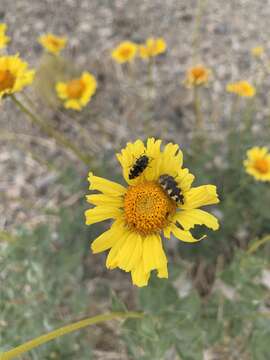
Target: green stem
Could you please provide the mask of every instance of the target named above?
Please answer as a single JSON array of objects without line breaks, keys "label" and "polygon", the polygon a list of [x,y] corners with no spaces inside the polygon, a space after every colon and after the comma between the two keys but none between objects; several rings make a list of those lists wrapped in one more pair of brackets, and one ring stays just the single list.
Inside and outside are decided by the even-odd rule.
[{"label": "green stem", "polygon": [[207,0],[198,0],[197,11],[197,13],[195,19],[195,23],[194,30],[192,36],[193,59],[194,64],[198,59],[199,48],[200,36],[200,28],[202,20],[202,18],[207,2]]},{"label": "green stem", "polygon": [[252,254],[257,251],[258,248],[270,241],[270,235],[268,235],[266,236],[261,239],[256,241],[252,244],[251,245],[248,249],[247,252],[248,255]]},{"label": "green stem", "polygon": [[152,101],[154,97],[154,87],[154,58],[152,57],[151,56],[148,62],[148,99],[150,106],[152,105]]},{"label": "green stem", "polygon": [[201,110],[201,103],[199,93],[199,87],[195,85],[194,88],[194,100],[193,98],[194,104],[194,108],[196,124],[196,130],[200,130],[199,131],[203,129],[203,118]]},{"label": "green stem", "polygon": [[63,146],[73,152],[85,165],[90,166],[90,158],[82,153],[81,152],[80,150],[65,137],[55,129],[45,120],[35,114],[30,110],[19,100],[14,96],[16,95],[11,95],[10,97],[20,110],[26,114],[31,121],[33,123],[37,125],[49,136],[55,139],[56,141],[59,145]]},{"label": "green stem", "polygon": [[143,317],[143,314],[134,312],[127,312],[123,313],[119,312],[104,314],[89,318],[80,321],[60,328],[41,336],[27,342],[4,353],[0,354],[0,360],[8,360],[12,359],[41,345],[66,334],[73,332],[91,325],[114,319],[121,318],[123,319],[128,318],[139,318]]}]

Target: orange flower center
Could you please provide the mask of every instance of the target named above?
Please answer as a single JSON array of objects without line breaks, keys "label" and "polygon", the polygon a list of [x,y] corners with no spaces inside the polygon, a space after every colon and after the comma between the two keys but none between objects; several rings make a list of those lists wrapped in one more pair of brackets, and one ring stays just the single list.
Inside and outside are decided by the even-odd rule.
[{"label": "orange flower center", "polygon": [[56,47],[56,48],[60,46],[61,44],[59,40],[54,38],[50,38],[49,41],[52,46]]},{"label": "orange flower center", "polygon": [[266,174],[269,170],[270,172],[270,166],[268,160],[264,158],[261,158],[256,160],[254,166],[257,171],[263,174]]},{"label": "orange flower center", "polygon": [[200,67],[196,67],[198,68],[193,68],[192,70],[192,74],[195,79],[199,79],[205,76],[205,69],[204,69]]},{"label": "orange flower center", "polygon": [[14,87],[15,80],[16,80],[14,75],[8,70],[0,70],[0,91],[3,91],[8,89],[12,89],[13,85]]},{"label": "orange flower center", "polygon": [[175,213],[176,209],[176,205],[166,194],[158,183],[152,181],[150,182],[144,182],[133,186],[129,186],[124,200],[124,209],[126,222],[129,227],[143,235],[147,235],[158,232],[167,226],[169,222],[169,216]]},{"label": "orange flower center", "polygon": [[125,47],[120,50],[120,54],[122,58],[126,59],[130,57],[132,52],[130,48],[126,47]]},{"label": "orange flower center", "polygon": [[81,97],[85,89],[85,85],[83,81],[80,79],[72,79],[67,85],[67,91],[68,97],[73,99],[77,99]]}]

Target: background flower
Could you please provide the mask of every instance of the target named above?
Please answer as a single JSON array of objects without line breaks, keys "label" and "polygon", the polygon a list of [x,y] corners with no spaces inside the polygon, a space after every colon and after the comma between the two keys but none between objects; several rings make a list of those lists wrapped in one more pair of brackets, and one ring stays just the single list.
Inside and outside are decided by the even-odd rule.
[{"label": "background flower", "polygon": [[244,165],[246,169],[246,172],[251,175],[257,180],[262,181],[270,181],[270,154],[267,148],[268,147],[254,147],[247,151],[247,158],[244,162]]},{"label": "background flower", "polygon": [[12,94],[22,90],[26,86],[32,84],[35,73],[35,70],[28,70],[28,63],[21,60],[18,54],[13,56],[6,56],[0,57],[0,99],[3,95]]},{"label": "background flower", "polygon": [[0,49],[5,48],[8,43],[10,42],[10,38],[5,34],[7,29],[7,25],[5,24],[0,23]]},{"label": "background flower", "polygon": [[154,57],[161,54],[165,52],[167,47],[165,40],[162,38],[152,38],[152,37],[147,39],[145,44],[139,46],[139,54],[142,59],[148,59],[152,57]]},{"label": "background flower", "polygon": [[238,95],[241,97],[253,97],[256,93],[256,89],[247,81],[240,81],[236,82],[227,84],[226,90],[231,93],[233,93]]},{"label": "background flower", "polygon": [[204,85],[208,83],[211,72],[209,69],[204,66],[199,64],[200,65],[197,65],[188,69],[186,75],[184,82],[187,87],[191,87],[195,86]]},{"label": "background flower", "polygon": [[263,46],[255,46],[257,47],[253,47],[251,50],[252,55],[255,57],[260,57],[264,54],[265,50]]},{"label": "background flower", "polygon": [[122,42],[112,51],[111,55],[114,60],[119,63],[122,64],[124,63],[133,61],[137,53],[137,50],[138,46],[134,43],[130,41],[126,41]]},{"label": "background flower", "polygon": [[65,37],[60,37],[50,33],[49,33],[39,37],[39,42],[43,47],[45,49],[49,52],[56,55],[60,53],[65,47],[67,42],[67,38]]},{"label": "background flower", "polygon": [[64,104],[65,108],[69,109],[80,110],[87,105],[91,98],[96,92],[97,84],[95,77],[89,72],[84,72],[80,78],[76,78],[71,80],[67,82],[58,82],[56,85],[56,90],[58,95],[60,99],[64,100]]}]

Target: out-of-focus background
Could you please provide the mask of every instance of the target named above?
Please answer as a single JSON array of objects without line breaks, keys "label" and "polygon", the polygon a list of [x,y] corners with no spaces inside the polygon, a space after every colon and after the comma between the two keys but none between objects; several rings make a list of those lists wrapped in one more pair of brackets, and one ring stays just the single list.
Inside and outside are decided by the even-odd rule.
[{"label": "out-of-focus background", "polygon": [[[147,91],[147,74],[144,64],[139,64],[134,70],[136,79],[120,85],[116,77],[115,67],[110,56],[111,50],[120,42],[126,39],[141,43],[149,36],[164,36],[169,49],[166,54],[158,59],[157,92],[153,107],[148,115],[150,124],[150,133],[154,136],[161,136],[165,140],[173,140],[184,146],[189,135],[187,131],[194,121],[191,106],[191,93],[180,86],[184,78],[187,67],[192,64],[194,35],[197,1],[53,1],[1,0],[0,21],[7,23],[12,37],[12,43],[9,47],[9,53],[19,53],[36,68],[43,50],[36,40],[42,34],[48,32],[67,36],[69,40],[68,54],[71,64],[80,69],[86,69],[94,73],[98,80],[98,91],[90,106],[80,114],[68,114],[68,120],[72,122],[74,115],[89,131],[89,138],[80,134],[86,150],[94,154],[94,158],[101,158],[116,151],[128,140],[132,140],[144,135],[145,128],[142,120],[145,116],[145,105],[140,94]],[[225,84],[232,79],[236,80],[252,76],[252,68],[256,65],[249,56],[250,48],[262,43],[266,46],[269,44],[268,23],[270,12],[269,3],[262,1],[226,1],[206,0],[202,16],[198,44],[201,61],[213,70],[214,76],[211,86],[211,96],[203,105],[211,109],[212,120],[220,122],[224,120],[224,112],[228,111],[229,96],[223,97]],[[39,134],[29,127],[22,114],[18,113],[12,104],[1,103],[1,145],[2,149],[0,158],[1,174],[1,223],[6,226],[30,221],[34,223],[42,221],[44,206],[49,200],[56,205],[60,193],[50,194],[50,186],[54,186],[54,176],[47,173],[46,167],[33,162],[27,151],[32,142],[38,147],[37,151],[46,152],[49,157],[53,158],[60,156],[59,162],[63,161],[58,151],[50,141],[38,138]],[[267,115],[269,110],[262,107],[256,115],[258,120]],[[56,122],[60,115],[51,110],[45,115]],[[12,141],[10,132],[19,134],[19,147],[25,147],[25,152],[18,148],[18,139]],[[124,87],[131,87],[132,92],[127,95]],[[15,199],[24,200],[29,206],[21,207],[22,202]],[[209,128],[213,129],[213,122],[210,121]],[[72,131],[81,132],[76,127]],[[35,201],[37,194],[40,201]],[[219,132],[215,136],[223,136]],[[217,101],[222,96],[222,102]]]},{"label": "out-of-focus background", "polygon": [[[29,103],[34,102],[40,114],[55,128],[80,146],[80,150],[91,157],[91,169],[84,167],[71,152],[59,147],[54,140],[46,136],[35,126],[30,124],[9,99],[1,99],[0,108],[0,349],[5,350],[66,323],[122,306],[119,297],[129,309],[143,308],[147,312],[153,300],[153,308],[165,307],[167,296],[169,307],[175,303],[174,296],[184,297],[187,292],[190,302],[172,311],[182,313],[191,311],[191,319],[202,319],[201,332],[196,331],[181,318],[168,329],[171,338],[163,344],[165,350],[151,359],[238,359],[268,360],[269,356],[266,337],[270,335],[269,312],[270,271],[264,256],[251,260],[247,267],[252,273],[243,272],[241,280],[236,276],[240,262],[239,248],[246,250],[248,243],[270,233],[268,208],[269,186],[249,184],[260,189],[241,193],[245,206],[255,212],[246,213],[235,198],[215,211],[223,223],[223,233],[210,236],[208,244],[193,248],[176,248],[176,244],[169,244],[168,252],[177,269],[171,269],[173,284],[169,291],[162,280],[154,285],[153,293],[141,292],[138,299],[138,290],[131,284],[129,275],[119,270],[109,271],[104,267],[105,255],[92,255],[88,245],[106,226],[85,227],[84,211],[87,207],[84,197],[88,190],[87,173],[93,169],[99,175],[120,182],[120,172],[114,154],[129,141],[152,136],[179,144],[190,161],[187,165],[193,173],[201,175],[196,184],[209,183],[217,184],[223,196],[225,187],[231,194],[231,186],[237,186],[238,174],[233,166],[241,168],[244,152],[256,137],[262,145],[269,145],[269,139],[264,130],[270,116],[269,97],[269,80],[264,83],[252,109],[252,141],[248,139],[239,152],[234,154],[237,164],[225,168],[229,162],[223,158],[226,148],[227,120],[231,117],[232,97],[225,91],[227,82],[244,79],[257,83],[259,65],[250,54],[250,49],[259,44],[269,51],[270,33],[270,1],[172,0],[64,0],[0,0],[0,22],[8,24],[8,34],[12,39],[7,53],[18,54],[39,72],[37,78],[27,93]],[[97,326],[45,346],[26,355],[20,359],[100,359],[109,360],[148,359],[145,348],[148,352],[164,339],[161,324],[157,321],[137,328],[127,325],[124,333],[115,322]],[[89,71],[96,76],[98,84],[97,92],[87,107],[79,113],[62,109],[56,96],[51,89],[59,64],[59,71]],[[208,144],[206,158],[195,158],[188,152],[194,136],[194,115],[192,93],[183,84],[187,68],[195,63],[205,64],[212,72],[211,80],[202,95],[202,108],[207,136],[214,141],[214,149]],[[150,36],[165,38],[168,51],[155,59],[153,92],[149,97],[147,66],[141,61],[133,63],[127,74],[111,58],[111,50],[124,39],[142,43]],[[38,36],[48,32],[68,37],[68,46],[63,52],[63,63],[50,63],[37,41]],[[218,293],[210,307],[216,315],[204,314],[205,296],[209,299],[217,270],[217,258],[224,255],[223,262],[231,266],[223,278],[238,279],[228,287],[219,278],[215,285]],[[238,281],[245,289],[241,296],[251,299],[241,320],[226,318],[227,314],[237,314],[243,304],[239,302],[239,307],[230,308],[225,301],[238,299],[236,292]],[[256,319],[255,304],[266,314],[250,331],[245,322],[250,313]],[[243,107],[238,110],[237,125],[247,110]],[[194,345],[194,349],[177,349],[189,341]],[[154,301],[157,289],[161,290],[160,303]],[[213,333],[209,342],[206,333],[212,326]],[[260,298],[253,298],[259,291],[260,287]],[[188,270],[182,265],[189,261]],[[247,332],[238,338],[239,332]]]}]

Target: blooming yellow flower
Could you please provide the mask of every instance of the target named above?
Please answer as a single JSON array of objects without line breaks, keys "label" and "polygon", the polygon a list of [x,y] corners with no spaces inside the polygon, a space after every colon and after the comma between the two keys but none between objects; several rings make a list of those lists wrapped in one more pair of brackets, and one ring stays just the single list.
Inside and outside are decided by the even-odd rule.
[{"label": "blooming yellow flower", "polygon": [[253,176],[256,180],[263,181],[270,181],[270,153],[267,148],[268,147],[253,147],[247,151],[247,158],[248,159],[244,160],[244,165],[247,173]]},{"label": "blooming yellow flower", "polygon": [[40,36],[38,40],[41,45],[49,52],[53,54],[59,54],[61,50],[65,48],[67,42],[67,38],[65,37],[60,37],[50,33]]},{"label": "blooming yellow flower", "polygon": [[147,42],[143,45],[140,45],[139,50],[139,54],[142,59],[149,59],[150,57],[154,57],[165,52],[167,47],[165,40],[162,38],[149,38],[145,41]]},{"label": "blooming yellow flower", "polygon": [[137,53],[137,50],[138,46],[134,43],[129,41],[126,41],[122,42],[112,51],[111,55],[112,57],[116,62],[121,64],[124,63],[133,61]]},{"label": "blooming yellow flower", "polygon": [[208,83],[211,72],[210,69],[209,69],[204,66],[199,64],[187,70],[186,77],[184,81],[187,87],[192,87],[197,86],[204,85]]},{"label": "blooming yellow flower", "polygon": [[67,82],[58,82],[56,85],[56,91],[60,99],[64,100],[64,107],[68,109],[80,110],[87,105],[91,98],[94,94],[96,92],[97,84],[96,80],[94,76],[88,72],[83,72],[80,78],[73,79]]},{"label": "blooming yellow flower", "polygon": [[[200,240],[194,238],[190,231],[196,224],[204,225],[216,231],[219,226],[217,218],[198,207],[219,203],[216,191],[216,187],[212,185],[205,185],[191,188],[194,177],[187,168],[182,168],[183,160],[182,152],[176,144],[169,143],[161,150],[161,140],[149,138],[146,145],[140,140],[128,144],[116,157],[122,166],[123,176],[127,183],[126,187],[119,184],[94,175],[89,172],[90,191],[94,189],[95,193],[87,196],[87,201],[96,207],[90,209],[85,212],[87,226],[108,219],[114,219],[111,228],[95,239],[91,246],[93,253],[98,253],[110,249],[106,262],[107,268],[112,269],[117,267],[127,272],[131,272],[132,282],[138,286],[147,286],[151,270],[156,270],[159,278],[168,278],[167,260],[162,243],[162,234],[170,240],[171,232],[176,238],[189,243],[196,242]],[[174,193],[161,186],[161,175],[170,177],[177,187],[173,189],[181,193],[181,201],[175,201]],[[142,155],[149,160],[149,166],[135,166]],[[134,177],[134,169],[138,176]],[[130,173],[132,169],[132,177]]]},{"label": "blooming yellow flower", "polygon": [[256,93],[256,89],[247,81],[240,81],[236,82],[227,84],[226,90],[228,91],[226,92],[234,93],[240,96],[241,97],[253,97]]},{"label": "blooming yellow flower", "polygon": [[255,57],[261,57],[264,53],[265,52],[264,47],[260,46],[258,46],[251,49],[252,56],[253,55]]},{"label": "blooming yellow flower", "polygon": [[7,29],[7,25],[2,23],[0,23],[0,49],[4,48],[10,41],[10,39],[5,33]]},{"label": "blooming yellow flower", "polygon": [[14,55],[12,56],[4,56],[0,57],[0,99],[3,95],[12,94],[22,90],[26,86],[32,83],[34,78],[35,70],[28,70],[28,64],[20,59],[19,55]]}]

